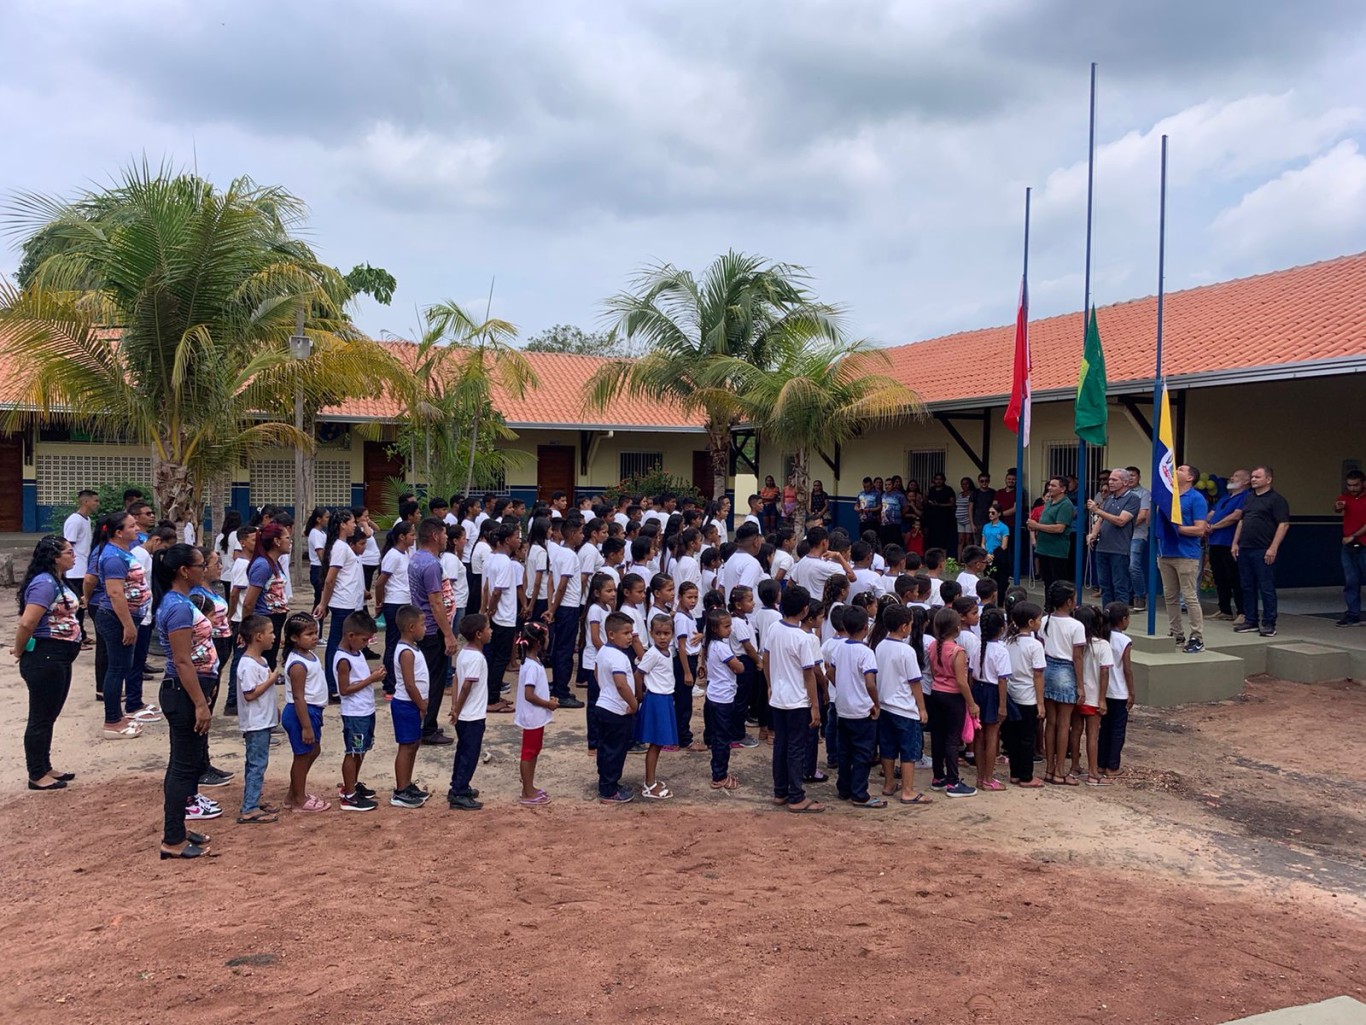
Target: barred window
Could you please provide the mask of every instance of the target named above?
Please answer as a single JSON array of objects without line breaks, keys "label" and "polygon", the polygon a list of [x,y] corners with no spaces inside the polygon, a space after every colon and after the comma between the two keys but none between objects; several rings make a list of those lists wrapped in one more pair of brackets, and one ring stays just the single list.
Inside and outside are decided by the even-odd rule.
[{"label": "barred window", "polygon": [[946,452],[942,449],[934,450],[915,450],[908,452],[907,485],[911,481],[917,481],[922,492],[928,488],[935,475],[945,474]]},{"label": "barred window", "polygon": [[662,468],[663,452],[622,452],[619,456],[620,479],[624,480],[634,475],[642,475],[658,469]]},{"label": "barred window", "polygon": [[70,504],[79,490],[128,481],[150,483],[152,474],[150,456],[64,455],[50,455],[38,454],[36,458],[35,470],[37,478],[38,504],[50,506]]},{"label": "barred window", "polygon": [[[1066,480],[1067,476],[1077,474],[1077,444],[1075,440],[1070,442],[1049,443],[1047,447],[1047,459],[1048,473],[1050,477],[1057,476]],[[1088,445],[1086,452],[1086,471],[1079,484],[1081,495],[1088,497],[1096,491],[1100,471],[1108,467],[1106,448]]]}]

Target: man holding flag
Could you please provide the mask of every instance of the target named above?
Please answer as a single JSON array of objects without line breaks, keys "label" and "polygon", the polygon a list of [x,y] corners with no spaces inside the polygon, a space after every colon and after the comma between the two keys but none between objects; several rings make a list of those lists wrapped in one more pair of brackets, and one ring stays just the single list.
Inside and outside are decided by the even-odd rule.
[{"label": "man holding flag", "polygon": [[[1205,532],[1208,509],[1207,501],[1193,486],[1199,475],[1198,469],[1185,464],[1175,467],[1169,440],[1159,432],[1159,472],[1152,491],[1152,508],[1156,517],[1159,571],[1169,623],[1169,633],[1185,653],[1194,654],[1204,650],[1202,637],[1203,617],[1198,590],[1202,538]],[[1183,597],[1190,617],[1190,639],[1186,640],[1182,622],[1181,605]],[[1163,396],[1162,424],[1170,430],[1170,419],[1164,387]]]}]

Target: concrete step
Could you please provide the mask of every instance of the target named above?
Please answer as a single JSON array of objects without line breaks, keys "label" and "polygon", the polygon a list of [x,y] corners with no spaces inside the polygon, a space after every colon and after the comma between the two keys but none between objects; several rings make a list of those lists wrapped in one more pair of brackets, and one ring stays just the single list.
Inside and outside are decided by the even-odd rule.
[{"label": "concrete step", "polygon": [[1318,1003],[1269,1012],[1239,1019],[1226,1025],[1359,1025],[1366,1020],[1366,1005],[1346,996],[1341,996]]},{"label": "concrete step", "polygon": [[1161,624],[1159,624],[1159,634],[1151,635],[1141,632],[1131,632],[1130,637],[1135,654],[1140,651],[1158,654],[1170,653],[1176,650],[1174,639],[1164,633]]},{"label": "concrete step", "polygon": [[1170,648],[1165,652],[1135,651],[1131,654],[1134,694],[1137,703],[1152,706],[1171,706],[1194,702],[1223,700],[1241,694],[1246,674],[1242,658],[1208,650],[1191,656]]},{"label": "concrete step", "polygon": [[1274,639],[1264,638],[1254,632],[1236,633],[1229,629],[1206,630],[1204,638],[1207,650],[1212,650],[1222,653],[1235,655],[1243,659],[1247,676],[1267,672],[1267,649],[1274,643]]},{"label": "concrete step", "polygon": [[1278,678],[1291,681],[1313,683],[1349,677],[1351,662],[1347,650],[1306,642],[1272,643],[1266,650],[1266,672]]}]

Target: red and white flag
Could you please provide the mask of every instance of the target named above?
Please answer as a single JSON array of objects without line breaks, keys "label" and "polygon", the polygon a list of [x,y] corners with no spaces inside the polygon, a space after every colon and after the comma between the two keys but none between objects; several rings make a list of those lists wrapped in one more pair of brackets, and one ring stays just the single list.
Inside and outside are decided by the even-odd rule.
[{"label": "red and white flag", "polygon": [[1028,333],[1028,304],[1027,281],[1022,279],[1016,325],[1014,365],[1011,397],[1004,416],[1005,426],[1021,436],[1021,445],[1027,447],[1029,443],[1031,415],[1031,363]]}]

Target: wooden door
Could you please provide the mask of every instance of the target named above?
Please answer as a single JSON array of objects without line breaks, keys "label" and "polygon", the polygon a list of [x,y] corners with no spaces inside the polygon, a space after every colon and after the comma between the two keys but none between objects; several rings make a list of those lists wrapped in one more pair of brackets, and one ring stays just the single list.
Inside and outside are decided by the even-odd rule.
[{"label": "wooden door", "polygon": [[692,464],[692,478],[695,485],[705,498],[710,499],[714,497],[714,478],[710,451],[705,450],[694,450]]},{"label": "wooden door", "polygon": [[537,447],[537,495],[539,501],[548,503],[554,491],[563,491],[572,503],[574,496],[575,474],[574,470],[575,450],[572,446],[550,446],[542,445]]},{"label": "wooden door", "polygon": [[384,509],[393,504],[397,496],[389,482],[393,478],[401,478],[405,470],[404,460],[392,457],[384,444],[368,441],[364,445],[364,466],[365,504],[367,508],[374,510]]},{"label": "wooden door", "polygon": [[23,483],[23,441],[20,435],[0,435],[0,531],[21,531],[23,527],[22,505]]}]

